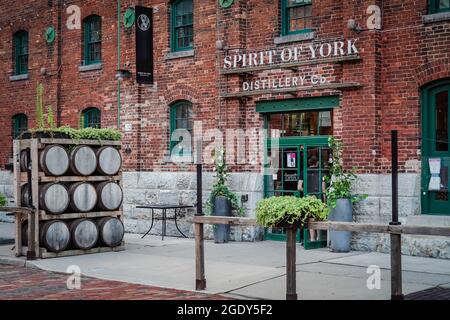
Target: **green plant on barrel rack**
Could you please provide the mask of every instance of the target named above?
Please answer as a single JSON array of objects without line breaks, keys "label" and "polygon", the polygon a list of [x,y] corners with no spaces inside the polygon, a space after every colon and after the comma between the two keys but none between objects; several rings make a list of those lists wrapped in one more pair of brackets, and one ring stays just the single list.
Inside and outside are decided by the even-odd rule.
[{"label": "green plant on barrel rack", "polygon": [[344,170],[342,162],[342,143],[334,137],[329,137],[328,142],[329,146],[332,151],[332,162],[330,168],[330,175],[324,178],[329,186],[326,191],[326,195],[327,203],[331,208],[335,208],[338,199],[349,199],[353,204],[358,202],[367,198],[367,194],[358,195],[352,194],[352,186],[357,178],[354,167],[350,170]]},{"label": "green plant on barrel rack", "polygon": [[308,196],[300,198],[293,196],[275,196],[260,200],[257,205],[256,212],[257,223],[265,227],[274,227],[287,224],[292,225],[296,224],[305,225],[309,219],[313,219],[316,221],[326,220],[329,213],[328,207],[319,199],[313,196]]},{"label": "green plant on barrel rack", "polygon": [[89,139],[103,141],[107,140],[111,140],[116,141],[121,140],[122,136],[121,132],[119,130],[111,128],[100,128],[102,129],[94,128],[82,128],[84,129],[79,129],[78,132],[80,139]]},{"label": "green plant on barrel rack", "polygon": [[37,84],[36,95],[36,129],[39,130],[43,130],[44,128],[44,116],[43,97],[43,93],[44,89],[42,83]]},{"label": "green plant on barrel rack", "polygon": [[226,185],[228,174],[228,169],[224,159],[224,155],[225,153],[223,149],[219,149],[214,153],[215,169],[216,174],[215,176],[216,180],[212,187],[212,191],[206,204],[208,214],[212,214],[214,199],[217,197],[221,196],[229,200],[231,204],[232,208],[236,210],[239,216],[244,216],[244,208],[240,205],[236,194],[229,189]]}]

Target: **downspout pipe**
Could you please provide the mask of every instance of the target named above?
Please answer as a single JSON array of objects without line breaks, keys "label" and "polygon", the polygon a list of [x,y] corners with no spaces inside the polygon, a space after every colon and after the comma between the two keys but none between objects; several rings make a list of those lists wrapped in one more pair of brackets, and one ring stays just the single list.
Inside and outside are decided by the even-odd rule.
[{"label": "downspout pipe", "polygon": [[[117,19],[118,24],[117,45],[118,62],[117,69],[119,70],[121,67],[121,2],[122,1],[118,0],[117,4],[118,8],[118,13],[117,11],[118,17],[118,21]],[[121,102],[121,81],[119,78],[118,80],[117,97],[118,101],[117,120],[117,127],[120,131],[120,122]]]}]

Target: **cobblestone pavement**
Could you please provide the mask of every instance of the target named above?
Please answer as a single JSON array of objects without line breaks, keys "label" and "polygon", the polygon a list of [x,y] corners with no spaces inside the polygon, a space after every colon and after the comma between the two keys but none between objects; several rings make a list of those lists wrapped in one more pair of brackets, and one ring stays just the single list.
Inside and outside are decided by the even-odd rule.
[{"label": "cobblestone pavement", "polygon": [[90,300],[222,300],[227,298],[217,295],[210,295],[193,292],[149,286],[133,284],[123,282],[103,280],[85,277],[81,278],[81,290],[69,290],[66,283],[69,275],[29,268],[4,265],[0,265],[0,300],[79,300],[83,299]]}]

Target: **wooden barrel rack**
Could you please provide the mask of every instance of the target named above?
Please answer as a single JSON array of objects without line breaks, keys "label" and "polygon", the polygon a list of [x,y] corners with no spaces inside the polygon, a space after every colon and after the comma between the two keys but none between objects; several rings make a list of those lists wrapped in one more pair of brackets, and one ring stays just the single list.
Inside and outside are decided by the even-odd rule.
[{"label": "wooden barrel rack", "polygon": [[[48,258],[124,250],[122,198],[122,159],[120,154],[121,142],[116,141],[79,140],[44,138],[32,139],[14,140],[14,196],[17,207],[29,207],[15,213],[15,256],[25,256],[29,259]],[[60,162],[54,160],[57,155],[64,157]],[[61,203],[57,198],[62,196],[68,200]],[[28,203],[29,191],[32,195],[32,203]]]}]

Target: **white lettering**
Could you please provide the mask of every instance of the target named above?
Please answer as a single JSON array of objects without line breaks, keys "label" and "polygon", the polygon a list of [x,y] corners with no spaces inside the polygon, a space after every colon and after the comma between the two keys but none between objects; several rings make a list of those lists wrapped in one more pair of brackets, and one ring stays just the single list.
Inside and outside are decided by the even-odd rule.
[{"label": "white lettering", "polygon": [[334,42],[334,56],[339,56],[337,55],[344,56],[345,54],[344,49],[345,43],[342,41],[338,41]]},{"label": "white lettering", "polygon": [[[284,62],[289,62],[292,58],[292,50],[290,48],[286,48],[282,50],[281,55],[281,60]],[[286,52],[288,53],[288,57],[286,59]]]},{"label": "white lettering", "polygon": [[70,15],[67,20],[67,21],[66,25],[69,30],[81,29],[81,12],[80,8],[76,5],[71,5],[66,9],[66,13]]},{"label": "white lettering", "polygon": [[225,56],[224,61],[224,68],[226,69],[231,68],[232,64],[231,61],[231,57],[229,56]]},{"label": "white lettering", "polygon": [[348,55],[354,54],[358,54],[359,53],[357,48],[356,47],[356,43],[357,39],[352,39],[354,40],[348,40]]},{"label": "white lettering", "polygon": [[381,28],[381,10],[379,6],[377,5],[369,5],[367,9],[367,14],[371,14],[367,20],[367,29],[372,30],[377,29],[375,30],[380,30]]},{"label": "white lettering", "polygon": [[[322,44],[320,47],[320,56],[324,58],[328,57],[330,56],[332,52],[332,48],[331,44],[327,43],[326,44]],[[327,49],[327,54],[324,53],[324,47],[328,48]]]}]

